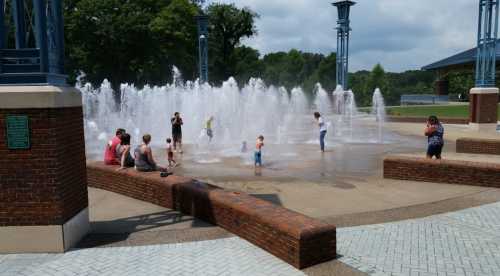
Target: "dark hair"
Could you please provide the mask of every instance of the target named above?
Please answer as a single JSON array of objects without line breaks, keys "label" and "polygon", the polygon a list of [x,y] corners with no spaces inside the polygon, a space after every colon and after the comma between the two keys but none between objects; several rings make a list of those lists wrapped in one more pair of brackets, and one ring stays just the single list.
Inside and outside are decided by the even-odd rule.
[{"label": "dark hair", "polygon": [[166,141],[167,143],[171,143],[171,138],[167,138]]},{"label": "dark hair", "polygon": [[439,120],[438,120],[437,116],[431,115],[433,116],[429,116],[428,121],[432,124],[439,124]]},{"label": "dark hair", "polygon": [[179,112],[175,112],[174,115],[175,116],[179,115]]},{"label": "dark hair", "polygon": [[146,145],[147,144],[151,141],[151,136],[150,134],[147,134],[143,135],[143,141]]},{"label": "dark hair", "polygon": [[260,135],[258,138],[258,139],[263,140],[264,140],[264,136]]},{"label": "dark hair", "polygon": [[318,112],[315,112],[314,115],[315,118],[320,118],[321,116],[322,115]]},{"label": "dark hair", "polygon": [[124,145],[130,145],[130,140],[131,138],[129,134],[128,133],[124,133],[123,135],[122,133],[121,139],[121,143],[119,144]]},{"label": "dark hair", "polygon": [[121,128],[118,128],[115,133],[116,136],[125,134],[126,133],[125,129]]}]

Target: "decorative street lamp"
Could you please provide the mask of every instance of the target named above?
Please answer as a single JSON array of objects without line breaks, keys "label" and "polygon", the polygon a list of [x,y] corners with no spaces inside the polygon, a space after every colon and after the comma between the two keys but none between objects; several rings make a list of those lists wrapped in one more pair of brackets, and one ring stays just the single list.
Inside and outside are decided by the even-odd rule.
[{"label": "decorative street lamp", "polygon": [[199,77],[201,82],[204,83],[208,82],[208,23],[209,17],[206,15],[201,15],[196,17],[198,28],[198,35],[199,57]]},{"label": "decorative street lamp", "polygon": [[349,46],[349,34],[351,30],[349,17],[350,11],[350,7],[356,4],[355,2],[347,0],[332,3],[333,6],[337,7],[338,11],[337,32],[337,57],[336,55],[337,62],[336,75],[337,85],[341,85],[344,90],[348,90],[348,68]]},{"label": "decorative street lamp", "polygon": [[498,99],[499,91],[496,87],[495,77],[496,71],[496,45],[498,30],[499,0],[479,0],[479,10],[478,33],[477,46],[476,69],[476,87],[471,89],[470,94],[470,101],[469,110],[471,126],[479,130],[484,129],[496,130],[498,107]]}]

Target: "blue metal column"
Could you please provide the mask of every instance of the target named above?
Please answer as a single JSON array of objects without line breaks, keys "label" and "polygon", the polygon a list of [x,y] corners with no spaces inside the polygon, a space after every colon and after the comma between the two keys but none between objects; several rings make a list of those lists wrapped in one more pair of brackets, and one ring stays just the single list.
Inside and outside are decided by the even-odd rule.
[{"label": "blue metal column", "polygon": [[[6,30],[5,23],[5,11],[4,13],[5,7],[5,2],[4,0],[0,0],[0,49],[2,49],[6,48],[6,37],[5,28]],[[1,67],[1,63],[0,65]]]},{"label": "blue metal column", "polygon": [[40,72],[44,72],[44,73],[48,72],[49,65],[48,58],[47,30],[47,26],[46,19],[47,18],[46,11],[46,0],[33,0],[35,13],[35,22],[36,44],[40,51]]},{"label": "blue metal column", "polygon": [[198,25],[198,35],[199,57],[199,72],[200,82],[204,83],[208,82],[208,16],[204,15],[201,15],[196,17]]},{"label": "blue metal column", "polygon": [[24,12],[25,14],[24,4],[23,0],[12,0],[12,14],[14,21],[15,27],[16,49],[26,48],[26,34],[25,21]]},{"label": "blue metal column", "polygon": [[344,90],[348,90],[348,72],[349,44],[349,37],[351,29],[350,26],[349,13],[350,15],[350,7],[356,4],[356,3],[352,1],[345,0],[332,3],[333,6],[337,7],[338,11],[337,30],[337,52],[336,59],[337,63],[336,74],[337,85],[341,85]]},{"label": "blue metal column", "polygon": [[495,87],[496,61],[496,43],[498,32],[498,19],[499,5],[498,0],[479,0],[479,13],[477,50],[476,71],[476,87]]},{"label": "blue metal column", "polygon": [[62,0],[50,0],[50,6],[48,10],[48,21],[49,29],[48,36],[49,44],[48,42],[49,54],[49,71],[52,73],[62,74],[64,71],[64,27],[62,11]]}]

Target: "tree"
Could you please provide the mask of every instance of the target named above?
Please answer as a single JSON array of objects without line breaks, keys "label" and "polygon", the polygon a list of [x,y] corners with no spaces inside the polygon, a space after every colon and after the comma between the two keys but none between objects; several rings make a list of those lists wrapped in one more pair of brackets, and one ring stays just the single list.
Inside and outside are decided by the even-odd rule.
[{"label": "tree", "polygon": [[231,57],[231,63],[235,64],[234,72],[234,76],[238,82],[241,87],[248,82],[250,78],[260,78],[264,70],[264,66],[263,62],[259,58],[260,55],[258,51],[252,48],[245,46],[241,46],[236,48]]},{"label": "tree", "polygon": [[[198,78],[197,61],[198,56],[197,53],[198,49],[197,44],[197,29],[195,17],[198,13],[198,7],[189,3],[187,0],[173,0],[170,4],[160,12],[156,18],[151,23],[151,29],[154,39],[163,46],[159,47],[162,64],[158,64],[156,71],[150,73],[165,74],[171,76],[164,71],[169,70],[174,65],[179,68],[185,78],[192,80]],[[149,79],[161,78],[160,74],[159,76],[153,76]]]},{"label": "tree", "polygon": [[236,48],[240,43],[242,38],[247,38],[256,35],[257,31],[253,21],[259,16],[248,8],[239,9],[233,4],[224,4],[214,3],[208,7],[207,12],[209,18],[209,37],[210,49],[209,53],[211,66],[210,65],[211,79],[217,83],[227,79],[234,74],[235,67],[234,60],[230,60]]},{"label": "tree", "polygon": [[187,0],[169,0],[165,1],[147,0],[74,0],[65,2],[65,17],[66,51],[68,72],[75,75],[78,70],[85,71],[88,80],[95,84],[100,83],[104,78],[108,78],[116,90],[121,82],[131,82],[141,85],[147,83],[155,84],[164,82],[169,78],[171,66],[178,62],[187,71],[188,65],[194,58],[194,46],[188,46],[194,43],[193,38],[196,28],[192,18],[198,9],[196,5]]},{"label": "tree", "polygon": [[331,54],[327,56],[324,60],[321,61],[317,69],[317,78],[318,82],[322,84],[323,88],[327,90],[328,91],[333,91],[336,87],[336,53],[331,53]]},{"label": "tree", "polygon": [[371,104],[371,96],[376,88],[380,88],[382,92],[385,99],[390,99],[392,95],[388,89],[388,84],[386,74],[384,69],[379,63],[374,66],[371,72],[366,83],[366,87],[362,93],[361,100],[359,104],[363,106],[367,106]]}]

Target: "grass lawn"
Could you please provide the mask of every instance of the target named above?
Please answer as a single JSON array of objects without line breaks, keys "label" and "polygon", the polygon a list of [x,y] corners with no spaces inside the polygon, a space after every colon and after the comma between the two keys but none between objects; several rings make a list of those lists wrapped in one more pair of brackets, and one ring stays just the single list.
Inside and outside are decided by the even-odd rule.
[{"label": "grass lawn", "polygon": [[[411,106],[391,107],[387,108],[387,114],[395,116],[405,116],[426,117],[431,115],[435,115],[439,117],[462,118],[467,118],[469,115],[469,105],[444,105],[442,106]],[[500,121],[500,111],[498,118]]]}]

